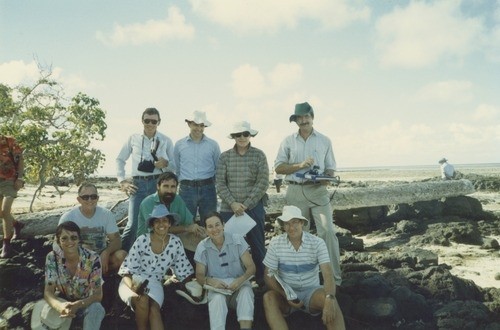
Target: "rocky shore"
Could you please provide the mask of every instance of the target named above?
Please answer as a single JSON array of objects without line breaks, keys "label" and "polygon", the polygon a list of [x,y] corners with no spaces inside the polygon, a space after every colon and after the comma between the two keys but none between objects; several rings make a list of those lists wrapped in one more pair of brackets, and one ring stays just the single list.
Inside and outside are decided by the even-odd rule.
[{"label": "rocky shore", "polygon": [[[338,210],[334,211],[342,253],[343,284],[338,290],[337,298],[344,314],[347,329],[500,329],[500,211],[495,210],[499,200],[491,200],[491,194],[498,195],[500,178],[478,176],[470,180],[478,192],[468,196],[456,196],[427,201]],[[51,250],[51,235],[36,235],[13,241],[13,246],[20,253],[12,259],[0,261],[0,328],[27,330],[34,302],[43,296],[43,268],[46,254]],[[193,306],[175,293],[175,286],[165,287],[167,297],[163,310],[165,324],[168,329],[209,329],[207,305]],[[133,315],[117,297],[118,277],[106,278],[104,305],[108,313],[101,328],[120,329],[135,329]],[[322,329],[321,319],[296,312],[288,320],[291,329]],[[254,329],[268,329],[262,309],[262,292],[256,290],[256,305]],[[51,217],[58,217],[65,209],[19,215],[20,219],[34,218],[42,222]],[[361,182],[347,181],[342,183],[343,187],[363,189],[382,184],[378,182]],[[275,234],[274,221],[278,213],[269,212],[266,222],[266,235],[268,240]],[[469,267],[466,274],[462,267],[479,256],[483,262],[476,267]],[[228,329],[238,328],[233,312],[229,317]],[[116,204],[109,200],[108,207]],[[115,208],[118,214],[122,206]]]}]

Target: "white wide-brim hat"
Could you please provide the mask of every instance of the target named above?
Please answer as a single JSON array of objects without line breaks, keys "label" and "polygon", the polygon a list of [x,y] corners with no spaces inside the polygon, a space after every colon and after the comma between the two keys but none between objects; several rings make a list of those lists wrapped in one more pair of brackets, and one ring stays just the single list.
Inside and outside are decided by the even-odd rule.
[{"label": "white wide-brim hat", "polygon": [[67,330],[71,328],[72,318],[61,318],[59,314],[55,309],[51,308],[45,300],[41,299],[35,303],[32,313],[31,322],[31,329],[37,330],[56,329]]},{"label": "white wide-brim hat", "polygon": [[308,219],[303,216],[301,211],[298,207],[291,205],[286,205],[283,207],[283,211],[281,216],[277,217],[277,219],[283,221],[283,222],[287,222],[293,219],[299,219],[304,220],[308,223]]},{"label": "white wide-brim hat", "polygon": [[206,117],[206,113],[201,111],[194,111],[192,117],[192,119],[185,119],[186,122],[193,122],[197,124],[202,124],[206,127],[207,127],[211,126],[211,122],[208,121]]},{"label": "white wide-brim hat", "polygon": [[228,138],[233,139],[232,134],[242,133],[245,132],[249,132],[252,137],[256,136],[258,133],[258,131],[251,128],[251,126],[249,122],[245,121],[239,121],[234,124],[231,132]]}]

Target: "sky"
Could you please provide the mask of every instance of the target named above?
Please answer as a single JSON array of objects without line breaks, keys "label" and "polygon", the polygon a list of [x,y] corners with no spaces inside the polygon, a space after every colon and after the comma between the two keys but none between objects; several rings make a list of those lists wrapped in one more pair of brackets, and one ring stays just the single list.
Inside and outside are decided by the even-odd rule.
[{"label": "sky", "polygon": [[252,145],[265,151],[271,168],[283,138],[297,130],[296,124],[288,121],[296,103],[309,102],[315,111],[314,128],[331,138],[338,168],[385,166],[432,165],[445,156],[453,164],[500,163],[500,0],[438,0],[434,1],[358,0],[234,0],[138,1],[0,0],[0,83],[14,86],[31,82],[38,78],[38,64],[52,69],[52,77],[62,84],[69,98],[81,92],[99,100],[108,124],[105,140],[95,145],[107,155],[101,175],[115,175],[115,157],[129,134],[142,131],[141,114],[146,107],[157,107],[163,119],[158,129],[175,142],[189,133],[185,119],[191,118],[194,110],[205,111],[212,126],[205,129],[206,135],[218,141],[222,152],[232,147],[234,142],[227,137],[236,121],[246,120],[260,133],[252,139]]}]

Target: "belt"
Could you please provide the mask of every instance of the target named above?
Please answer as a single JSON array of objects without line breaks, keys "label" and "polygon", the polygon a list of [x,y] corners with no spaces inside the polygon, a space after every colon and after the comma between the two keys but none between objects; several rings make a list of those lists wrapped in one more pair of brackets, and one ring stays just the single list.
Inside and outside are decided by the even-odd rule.
[{"label": "belt", "polygon": [[214,179],[215,178],[211,177],[210,178],[198,180],[182,180],[180,181],[181,185],[185,185],[194,187],[198,187],[203,186],[214,183]]},{"label": "belt", "polygon": [[157,175],[141,176],[135,176],[131,177],[134,179],[149,180],[155,180],[159,178],[160,176],[160,174],[155,174]]},{"label": "belt", "polygon": [[301,182],[291,181],[287,181],[288,184],[295,185],[312,185],[321,184],[321,182],[319,181],[309,181]]}]

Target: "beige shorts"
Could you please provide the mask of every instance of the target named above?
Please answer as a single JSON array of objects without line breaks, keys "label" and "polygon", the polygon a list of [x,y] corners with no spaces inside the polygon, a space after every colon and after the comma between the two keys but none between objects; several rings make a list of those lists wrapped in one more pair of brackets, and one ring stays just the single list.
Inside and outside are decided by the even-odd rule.
[{"label": "beige shorts", "polygon": [[14,181],[12,180],[0,179],[0,197],[10,197],[15,198],[18,196],[17,191],[14,187]]}]

